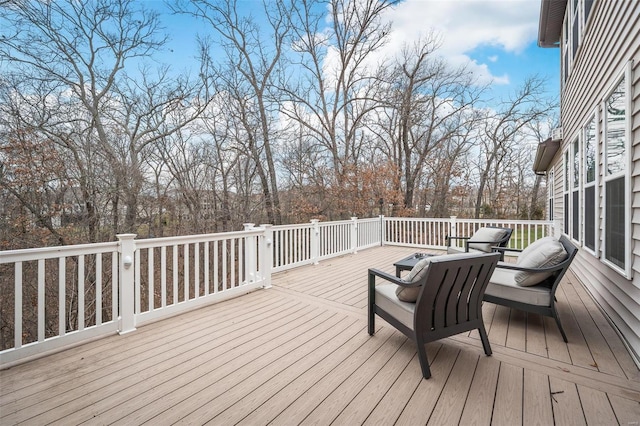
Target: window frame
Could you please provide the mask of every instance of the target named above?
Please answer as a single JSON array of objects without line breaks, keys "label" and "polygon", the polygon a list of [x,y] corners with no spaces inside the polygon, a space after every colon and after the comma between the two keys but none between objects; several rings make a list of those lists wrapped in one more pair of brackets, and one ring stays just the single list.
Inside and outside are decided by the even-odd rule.
[{"label": "window frame", "polygon": [[[599,117],[597,107],[587,120],[582,129],[583,139],[582,149],[583,157],[583,168],[582,172],[583,180],[582,184],[583,200],[582,214],[581,216],[582,224],[583,246],[585,250],[599,258],[599,246],[600,236],[598,222],[600,208],[599,203],[600,187],[599,183],[600,179],[600,170],[599,166],[600,162],[599,148]],[[587,222],[586,217],[586,193],[588,189],[594,187],[594,203],[593,207],[594,213],[594,245],[593,249],[587,246],[586,229]],[[588,178],[587,150],[589,137],[588,138],[589,127],[592,122],[594,126],[594,137],[592,142],[594,150],[594,180],[589,183]]]},{"label": "window frame", "polygon": [[548,189],[547,187],[548,199],[548,220],[553,222],[554,218],[555,190],[555,179],[554,168],[552,167],[549,171],[547,178],[547,183]]},{"label": "window frame", "polygon": [[570,160],[570,177],[569,181],[570,185],[570,201],[571,205],[570,220],[571,239],[580,244],[582,243],[582,230],[583,226],[582,219],[582,172],[581,174],[583,160],[582,155],[582,138],[580,132],[572,140],[569,147]]},{"label": "window frame", "polygon": [[[631,279],[631,265],[632,261],[631,252],[631,219],[632,215],[631,202],[631,148],[630,144],[631,132],[631,119],[630,114],[632,110],[631,93],[632,64],[629,60],[625,65],[623,71],[616,74],[617,76],[609,87],[601,104],[603,113],[602,120],[602,156],[603,169],[599,184],[602,189],[603,204],[602,213],[603,228],[602,233],[602,254],[601,261],[615,271],[627,278]],[[625,252],[624,268],[607,259],[608,252],[607,241],[607,193],[606,186],[608,182],[614,181],[622,176],[624,180],[625,188],[624,198],[625,202],[624,211],[624,236]],[[625,102],[625,121],[624,125],[625,145],[624,157],[622,161],[624,168],[623,172],[618,172],[608,175],[606,167],[608,163],[608,149],[607,136],[608,128],[607,101],[620,84],[624,78]]]},{"label": "window frame", "polygon": [[[586,29],[592,20],[593,8],[597,1],[595,0],[572,0],[567,2],[567,6],[565,10],[565,14],[562,25],[561,42],[561,56],[562,70],[561,83],[563,88],[570,75],[574,63],[584,39]],[[591,1],[589,9],[587,9],[587,1]]]},{"label": "window frame", "polygon": [[563,152],[563,233],[569,237],[571,236],[571,204],[570,202],[571,198],[570,193],[571,189],[570,172],[570,151],[571,143]]}]

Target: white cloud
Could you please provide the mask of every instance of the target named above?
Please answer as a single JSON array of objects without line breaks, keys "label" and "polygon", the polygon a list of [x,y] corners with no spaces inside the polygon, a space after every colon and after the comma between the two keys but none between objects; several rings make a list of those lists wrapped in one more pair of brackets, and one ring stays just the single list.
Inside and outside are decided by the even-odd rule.
[{"label": "white cloud", "polygon": [[[468,54],[480,46],[489,46],[517,54],[521,52],[536,38],[539,18],[539,1],[531,0],[406,0],[387,12],[386,18],[394,22],[394,27],[384,53],[399,52],[403,43],[410,42],[434,30],[441,34],[442,44],[439,53],[454,65],[467,64],[483,82],[492,81],[499,84],[509,83],[508,75],[496,76],[492,74],[489,65],[472,61]],[[487,62],[495,62],[491,57],[486,58]]]}]

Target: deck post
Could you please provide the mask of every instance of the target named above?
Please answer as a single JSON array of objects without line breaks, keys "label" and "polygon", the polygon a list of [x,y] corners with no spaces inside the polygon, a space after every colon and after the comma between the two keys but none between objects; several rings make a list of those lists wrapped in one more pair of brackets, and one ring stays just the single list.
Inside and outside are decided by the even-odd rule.
[{"label": "deck post", "polygon": [[115,236],[120,240],[119,249],[120,256],[119,261],[119,313],[120,317],[118,330],[119,334],[125,334],[136,330],[135,323],[135,271],[134,264],[136,248],[135,238],[137,234],[119,234]]},{"label": "deck post", "polygon": [[[256,256],[256,242],[254,237],[245,237],[244,242],[245,255],[244,276],[245,283],[255,282],[256,278],[257,263]],[[250,231],[254,229],[254,223],[244,223],[243,225],[245,231]]]},{"label": "deck post", "polygon": [[379,215],[380,223],[380,246],[384,246],[385,240],[385,218],[383,214]]},{"label": "deck post", "polygon": [[450,216],[450,220],[449,231],[448,235],[452,237],[457,237],[457,216]]},{"label": "deck post", "polygon": [[263,282],[263,288],[271,288],[271,280],[273,260],[273,232],[271,224],[263,224],[259,226],[264,229],[264,234],[261,240],[260,249],[261,265],[260,263],[261,274]]},{"label": "deck post", "polygon": [[310,245],[311,243],[310,252],[311,260],[316,266],[319,262],[320,250],[320,240],[319,219],[311,219],[312,226],[310,238]]},{"label": "deck post", "polygon": [[358,243],[358,224],[357,217],[351,217],[350,235],[351,245],[351,252],[355,254],[357,253]]}]

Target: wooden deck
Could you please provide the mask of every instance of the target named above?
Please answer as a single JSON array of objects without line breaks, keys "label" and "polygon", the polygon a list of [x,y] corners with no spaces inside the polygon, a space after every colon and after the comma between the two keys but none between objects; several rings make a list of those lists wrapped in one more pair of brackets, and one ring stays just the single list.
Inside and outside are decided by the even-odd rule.
[{"label": "wooden deck", "polygon": [[108,337],[0,372],[0,424],[184,424],[322,424],[350,425],[541,424],[636,425],[640,423],[640,373],[618,336],[581,285],[570,274],[558,290],[559,309],[570,343],[565,345],[553,321],[484,303],[484,315],[494,355],[486,358],[476,332],[427,344],[433,378],[423,381],[414,345],[379,318],[376,336],[369,337],[366,330],[367,269],[374,266],[393,273],[392,263],[416,250],[385,246],[273,275],[273,287],[143,327],[128,335]]}]

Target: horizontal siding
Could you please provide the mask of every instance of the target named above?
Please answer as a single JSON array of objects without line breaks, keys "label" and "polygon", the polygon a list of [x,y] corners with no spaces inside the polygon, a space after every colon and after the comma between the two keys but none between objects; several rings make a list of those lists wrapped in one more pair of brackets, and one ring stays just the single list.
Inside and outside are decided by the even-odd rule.
[{"label": "horizontal siding", "polygon": [[[640,1],[605,1],[601,0],[594,3],[588,27],[577,53],[568,81],[564,85],[561,101],[564,142],[554,161],[555,166],[558,207],[562,207],[562,152],[574,140],[596,110],[599,117],[598,128],[598,140],[603,141],[603,117],[602,104],[612,87],[622,75],[628,62],[633,61],[631,81],[632,85],[630,118],[631,122],[631,171],[632,204],[631,225],[632,278],[628,279],[602,262],[602,251],[594,255],[585,250],[581,250],[575,261],[573,269],[577,277],[582,281],[622,334],[638,360],[640,360],[640,36]],[[602,185],[604,151],[601,143],[599,149],[599,181]],[[600,187],[598,199],[599,212],[603,212],[604,204],[602,187]],[[599,244],[602,248],[603,224],[601,219],[598,225]],[[564,213],[560,210],[555,212],[557,219],[562,219]]]}]

